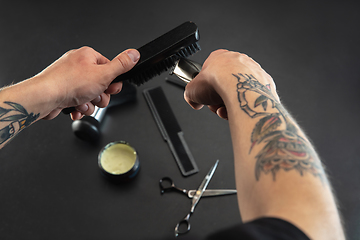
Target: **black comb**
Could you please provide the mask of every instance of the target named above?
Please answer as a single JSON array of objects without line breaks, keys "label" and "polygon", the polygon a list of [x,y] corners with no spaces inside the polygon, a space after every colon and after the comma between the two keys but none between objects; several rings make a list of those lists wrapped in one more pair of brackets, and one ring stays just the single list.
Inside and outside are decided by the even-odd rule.
[{"label": "black comb", "polygon": [[[137,64],[129,71],[115,78],[113,82],[117,82],[127,80],[135,85],[139,86],[154,77],[168,70],[173,67],[178,59],[187,57],[201,50],[200,46],[198,42],[200,38],[198,27],[195,23],[189,21],[182,24],[143,46],[137,49],[140,53],[140,58]],[[76,109],[73,107],[62,109],[62,113],[69,114]]]},{"label": "black comb", "polygon": [[200,37],[198,28],[195,23],[189,21],[182,24],[143,46],[137,49],[140,53],[140,60],[130,71],[117,77],[114,81],[121,81],[126,80],[138,86],[146,82],[152,78],[173,67],[178,59],[187,57],[202,49],[198,43]]}]

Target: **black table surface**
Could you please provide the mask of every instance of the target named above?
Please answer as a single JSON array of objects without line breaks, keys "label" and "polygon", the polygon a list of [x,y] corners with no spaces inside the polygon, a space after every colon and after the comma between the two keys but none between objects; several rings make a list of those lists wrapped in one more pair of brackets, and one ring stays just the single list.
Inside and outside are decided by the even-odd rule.
[{"label": "black table surface", "polygon": [[[260,63],[274,79],[281,99],[312,140],[327,168],[338,199],[349,239],[358,239],[360,235],[359,157],[356,151],[359,147],[359,74],[359,7],[356,1],[328,1],[324,4],[313,1],[183,1],[179,2],[159,1],[80,1],[26,1],[0,2],[0,86],[15,83],[35,75],[67,51],[82,46],[90,46],[111,59],[126,48],[137,48],[185,21],[194,21],[200,29],[202,50],[190,58],[202,63],[213,50],[224,48],[246,53]],[[231,140],[227,121],[220,119],[206,108],[196,111],[190,108],[183,99],[183,89],[164,81],[169,76],[165,73],[137,88],[136,102],[109,109],[103,122],[101,140],[95,145],[76,138],[72,132],[70,118],[64,114],[51,121],[40,121],[24,131],[0,152],[0,239],[173,239],[175,224],[188,213],[191,203],[187,197],[175,192],[161,195],[158,183],[161,177],[170,176],[178,186],[190,189],[196,189],[210,168],[218,158],[220,162],[208,188],[235,188]],[[200,169],[198,173],[188,177],[182,176],[168,147],[160,133],[143,96],[142,90],[161,85],[184,134],[185,138]],[[192,229],[184,238],[198,239],[241,222],[236,195],[201,199],[191,219]],[[134,181],[119,185],[112,184],[100,174],[97,164],[97,154],[106,143],[124,139],[136,148],[140,156],[141,170]]]}]

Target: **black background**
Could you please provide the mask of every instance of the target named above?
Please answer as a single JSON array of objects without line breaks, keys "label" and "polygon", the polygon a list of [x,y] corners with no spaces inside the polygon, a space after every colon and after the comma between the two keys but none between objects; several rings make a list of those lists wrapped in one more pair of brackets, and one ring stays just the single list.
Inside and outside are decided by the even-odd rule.
[{"label": "black background", "polygon": [[[137,48],[187,20],[195,21],[200,30],[202,50],[191,58],[202,63],[213,50],[224,48],[246,53],[256,60],[274,78],[281,99],[312,140],[327,168],[335,191],[343,217],[348,239],[358,239],[360,235],[359,157],[357,151],[360,147],[359,140],[359,62],[359,4],[354,1],[223,1],[70,1],[0,1],[0,85],[7,85],[33,76],[69,50],[86,45],[92,47],[110,59],[127,48]],[[39,121],[0,151],[0,239],[172,239],[174,226],[189,210],[191,201],[176,192],[160,196],[158,180],[166,175],[172,177],[178,186],[190,189],[197,188],[203,178],[216,159],[220,159],[220,163],[208,188],[234,188],[233,158],[229,129],[226,121],[218,118],[206,109],[199,111],[192,110],[183,99],[183,90],[164,81],[166,73],[138,88],[137,102],[109,109],[102,128],[103,136],[98,144],[92,145],[77,139],[71,131],[71,121],[68,116],[62,115],[51,121]],[[144,89],[161,85],[183,130],[187,141],[201,172],[186,178],[182,177],[166,144],[163,140],[141,92]],[[126,140],[140,152],[141,170],[135,181],[122,185],[113,185],[101,176],[97,167],[97,154],[105,144],[117,140]],[[191,219],[192,228],[186,238],[201,238],[215,231],[232,226],[241,221],[235,196],[202,199]]]}]

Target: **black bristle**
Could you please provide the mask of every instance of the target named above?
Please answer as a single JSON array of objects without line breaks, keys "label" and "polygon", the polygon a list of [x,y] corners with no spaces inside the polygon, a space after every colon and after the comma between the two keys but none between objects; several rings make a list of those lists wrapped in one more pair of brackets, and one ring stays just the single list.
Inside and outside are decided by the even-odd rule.
[{"label": "black bristle", "polygon": [[182,58],[186,58],[190,56],[191,55],[192,55],[198,51],[202,50],[201,49],[200,46],[197,42],[180,50],[177,54],[178,57]]}]

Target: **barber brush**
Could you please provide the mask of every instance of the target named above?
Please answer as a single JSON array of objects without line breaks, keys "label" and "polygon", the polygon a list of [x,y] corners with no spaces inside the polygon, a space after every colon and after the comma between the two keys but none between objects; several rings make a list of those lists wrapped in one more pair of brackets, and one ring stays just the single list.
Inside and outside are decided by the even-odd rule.
[{"label": "barber brush", "polygon": [[143,46],[138,49],[140,53],[140,60],[130,71],[117,77],[114,81],[128,80],[138,86],[146,82],[156,76],[169,69],[175,65],[177,60],[181,58],[185,58],[195,53],[201,49],[198,43],[200,37],[198,28],[195,23],[189,21],[182,24]]}]

